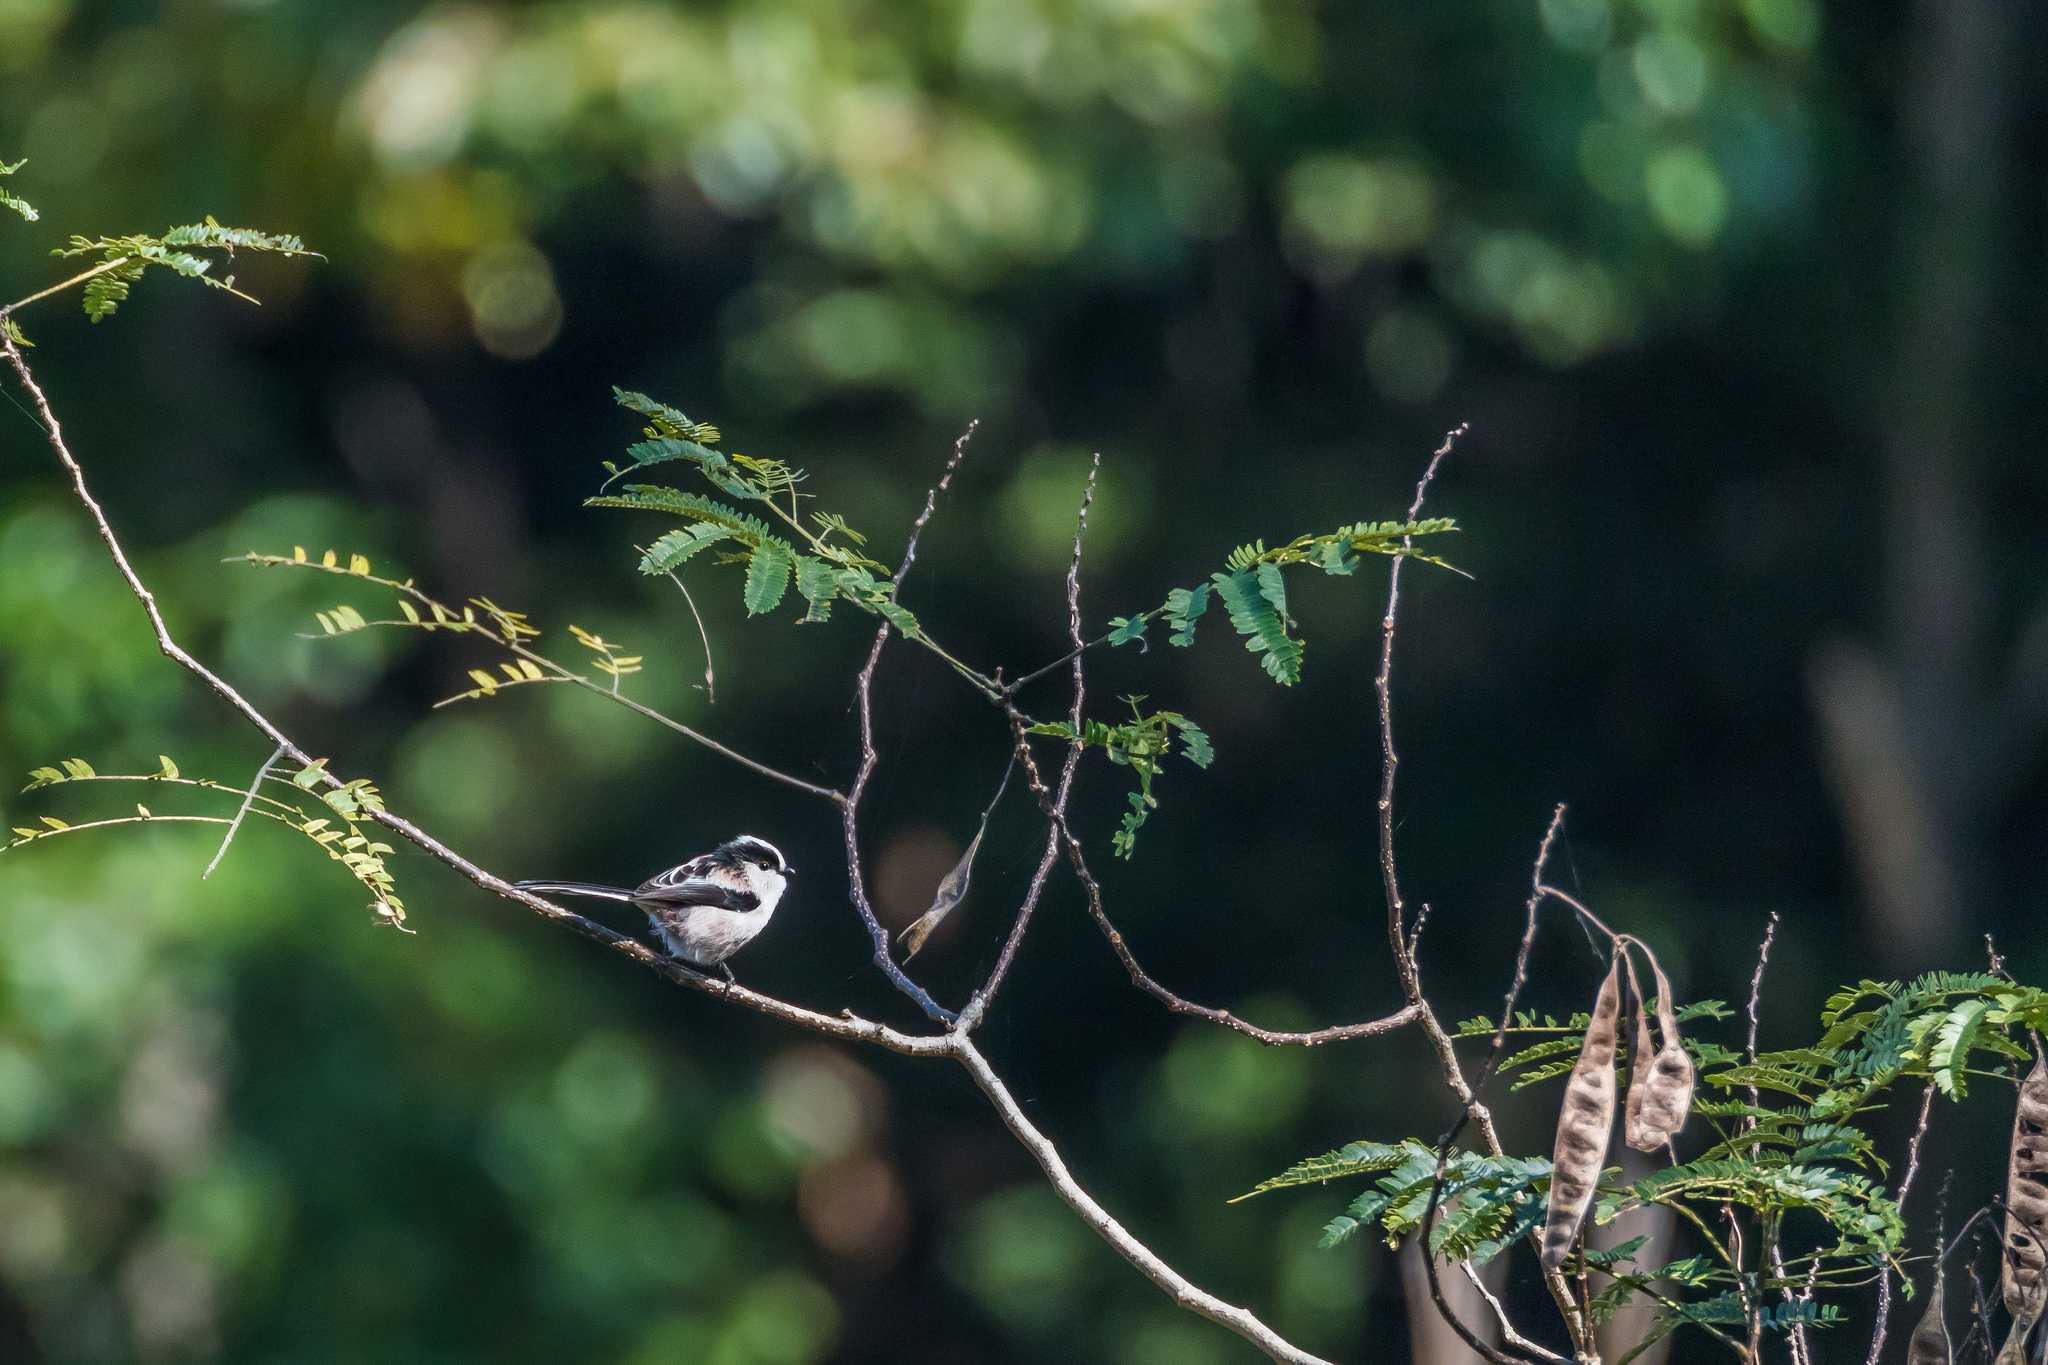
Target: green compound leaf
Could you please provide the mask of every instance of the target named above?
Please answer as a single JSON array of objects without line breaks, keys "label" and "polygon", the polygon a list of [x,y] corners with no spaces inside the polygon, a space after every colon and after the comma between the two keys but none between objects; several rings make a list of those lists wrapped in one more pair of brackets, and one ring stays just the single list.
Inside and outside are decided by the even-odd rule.
[{"label": "green compound leaf", "polygon": [[767,614],[775,609],[786,593],[794,567],[794,556],[782,541],[771,539],[764,542],[756,549],[749,562],[745,580],[743,599],[749,615]]}]

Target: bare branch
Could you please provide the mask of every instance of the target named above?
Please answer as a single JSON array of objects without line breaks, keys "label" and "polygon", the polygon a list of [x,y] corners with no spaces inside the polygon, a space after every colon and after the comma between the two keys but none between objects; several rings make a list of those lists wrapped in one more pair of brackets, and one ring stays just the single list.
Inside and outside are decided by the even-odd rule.
[{"label": "bare branch", "polygon": [[854,781],[840,809],[851,900],[870,936],[873,947],[872,960],[897,989],[917,1003],[931,1019],[949,1025],[956,1017],[913,981],[893,959],[889,934],[877,917],[867,893],[860,852],[857,818],[859,803],[880,760],[873,737],[871,684],[891,627],[886,622],[877,630],[866,661],[858,675],[856,698],[862,758]]},{"label": "bare branch", "polygon": [[1028,718],[1006,698],[1000,702],[1011,722],[1013,739],[1025,769],[1027,782],[1045,817],[1054,825],[1066,850],[1069,864],[1084,889],[1088,911],[1108,941],[1135,986],[1162,1002],[1170,1011],[1223,1025],[1265,1044],[1313,1046],[1387,1034],[1423,1017],[1426,1008],[1411,1004],[1378,1019],[1303,1032],[1274,1031],[1251,1024],[1227,1010],[1201,1005],[1183,998],[1151,977],[1141,966],[1122,935],[1107,916],[1099,883],[1092,875],[1077,837],[1045,784],[1029,747],[1026,732]]},{"label": "bare branch", "polygon": [[1457,1266],[1492,1311],[1503,1333],[1503,1340],[1540,1360],[1567,1365],[1567,1358],[1521,1336],[1509,1320],[1501,1303],[1489,1289],[1469,1261],[1460,1261]]},{"label": "bare branch", "polygon": [[[1564,803],[1557,804],[1539,846],[1531,874],[1531,892],[1525,904],[1525,926],[1498,1024],[1487,1057],[1468,1100],[1437,1144],[1436,1166],[1419,1242],[1432,1300],[1445,1322],[1466,1342],[1496,1364],[1513,1359],[1485,1344],[1458,1318],[1443,1291],[1430,1244],[1440,1207],[1449,1156],[1458,1137],[1477,1111],[1483,1114],[1480,1101],[1500,1062],[1516,1004],[1527,977],[1528,966],[1538,926],[1538,914],[1546,891],[1542,875],[1566,811]],[[1497,1301],[1487,1297],[1502,1325],[1505,1341],[1529,1354],[1557,1360],[1555,1354],[1530,1346],[1515,1329]],[[1423,919],[1419,915],[1413,935],[1407,941],[1407,956],[1412,963],[1415,943],[1419,940]],[[1466,1273],[1479,1283],[1467,1265]]]},{"label": "bare branch", "polygon": [[[1091,464],[1078,513],[1066,585],[1069,637],[1075,647],[1070,659],[1073,683],[1068,722],[1074,736],[1062,767],[1060,783],[1052,805],[1063,817],[1083,751],[1082,734],[1085,693],[1080,603],[1080,574],[1087,523],[1101,462],[1099,451]],[[1046,844],[991,974],[962,1013],[962,1027],[973,1028],[1004,982],[1045,889],[1060,850],[1060,831],[1057,823],[1049,820]],[[1019,737],[1015,752],[1030,762],[1029,746]]]},{"label": "bare branch", "polygon": [[[1747,1061],[1754,1066],[1758,1053],[1759,1013],[1762,984],[1780,917],[1776,911],[1772,911],[1759,947],[1757,963],[1753,974],[1747,1008],[1748,1029],[1746,1047]],[[1760,1102],[1758,1089],[1753,1085],[1748,1088],[1749,1105],[1753,1111]],[[1758,1121],[1752,1113],[1745,1120],[1745,1129],[1754,1129]]]},{"label": "bare branch", "polygon": [[1482,1094],[1495,1073],[1503,1054],[1507,1032],[1512,1023],[1516,1003],[1527,979],[1528,967],[1538,927],[1538,915],[1546,890],[1543,879],[1546,864],[1567,810],[1565,803],[1558,803],[1542,838],[1532,867],[1531,892],[1525,904],[1525,926],[1518,950],[1510,985],[1505,995],[1498,1027],[1475,1087],[1475,1094]]},{"label": "bare branch", "polygon": [[[1928,1130],[1936,1086],[1930,1080],[1925,1087],[1915,1130],[1910,1142],[1907,1168],[1901,1180],[1895,1200],[1903,1215],[1904,1204],[1919,1168],[1923,1141]],[[1866,1365],[1877,1365],[1887,1336],[1891,1301],[1891,1271],[1889,1265],[1880,1265],[1876,1317],[1872,1341],[1866,1357]],[[1963,1226],[1965,1234],[1975,1221],[1974,1217]]]},{"label": "bare branch", "polygon": [[1188,1281],[1121,1225],[1075,1181],[1053,1143],[1034,1126],[966,1034],[955,1031],[942,1041],[965,1067],[1012,1132],[1038,1162],[1056,1193],[1106,1242],[1179,1305],[1233,1331],[1274,1360],[1294,1365],[1329,1365],[1284,1339],[1248,1310],[1229,1305]]},{"label": "bare branch", "polygon": [[[890,937],[875,912],[866,890],[858,833],[858,805],[880,760],[873,736],[872,681],[892,628],[885,619],[878,627],[866,660],[857,677],[856,698],[861,757],[855,779],[841,805],[842,825],[851,900],[871,938],[874,963],[897,989],[917,1003],[931,1019],[944,1024],[954,1023],[957,1015],[939,1004],[907,975],[893,958]],[[914,562],[920,538],[934,512],[939,494],[948,490],[978,423],[972,421],[955,443],[936,486],[929,490],[925,505],[913,523],[894,582],[897,590]]]},{"label": "bare branch", "polygon": [[[1387,907],[1389,940],[1405,997],[1413,1004],[1422,998],[1412,955],[1407,950],[1407,930],[1395,859],[1393,801],[1398,757],[1394,744],[1391,711],[1391,679],[1403,554],[1391,559],[1387,604],[1382,619],[1381,663],[1375,680],[1382,758],[1382,780],[1378,803],[1379,853]],[[1408,518],[1411,523],[1418,519],[1429,488],[1442,462],[1468,428],[1463,424],[1449,432],[1432,456],[1418,482]],[[1403,550],[1412,549],[1412,537],[1403,537]]]},{"label": "bare branch", "polygon": [[[1475,1122],[1491,1155],[1504,1153],[1491,1113],[1479,1100],[1465,1077],[1453,1043],[1423,995],[1418,963],[1408,931],[1397,869],[1394,839],[1394,797],[1398,764],[1391,713],[1391,679],[1404,554],[1395,556],[1390,566],[1387,602],[1381,621],[1381,659],[1375,682],[1382,776],[1378,806],[1378,851],[1386,905],[1387,937],[1406,1007],[1423,1029],[1436,1056],[1444,1081],[1458,1102],[1461,1112]],[[1582,1353],[1591,1349],[1590,1329],[1558,1269],[1545,1268],[1545,1282]],[[1446,434],[1418,481],[1407,519],[1418,520],[1435,473],[1469,427],[1463,423]],[[1403,551],[1412,549],[1412,537],[1403,537]]]},{"label": "bare branch", "polygon": [[899,588],[905,575],[913,565],[921,535],[934,513],[938,495],[949,490],[951,480],[963,461],[968,444],[978,428],[979,418],[972,420],[956,440],[936,486],[928,490],[926,503],[914,522],[907,538],[903,558],[893,581]]}]

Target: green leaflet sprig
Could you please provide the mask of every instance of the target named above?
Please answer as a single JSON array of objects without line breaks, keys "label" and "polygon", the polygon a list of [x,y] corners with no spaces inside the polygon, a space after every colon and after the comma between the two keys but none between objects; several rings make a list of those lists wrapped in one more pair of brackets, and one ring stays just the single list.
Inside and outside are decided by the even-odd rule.
[{"label": "green leaflet sprig", "polygon": [[[385,859],[394,849],[363,824],[362,817],[385,809],[380,792],[369,779],[356,779],[335,787],[325,787],[325,760],[317,760],[289,776],[265,769],[264,783],[254,794],[223,782],[185,777],[174,760],[162,755],[157,772],[138,774],[101,774],[83,758],[66,758],[57,765],[32,769],[25,792],[74,783],[140,783],[201,789],[231,797],[239,808],[246,801],[246,813],[277,822],[309,839],[372,895],[371,908],[378,922],[410,934],[405,907]],[[133,814],[72,823],[51,815],[40,816],[40,826],[13,826],[14,839],[0,848],[2,853],[44,839],[121,825],[153,822],[234,825],[234,819],[207,815],[159,814],[139,802]],[[290,794],[287,800],[270,793],[279,787]],[[320,803],[307,810],[308,799]]]},{"label": "green leaflet sprig", "polygon": [[1306,643],[1292,632],[1296,624],[1288,609],[1283,569],[1306,564],[1331,575],[1348,576],[1355,572],[1363,553],[1407,557],[1462,573],[1440,557],[1413,548],[1414,537],[1456,532],[1458,526],[1450,517],[1411,521],[1359,522],[1322,535],[1305,535],[1270,550],[1261,540],[1237,548],[1227,557],[1225,568],[1194,588],[1174,588],[1161,606],[1132,617],[1112,617],[1106,642],[1112,647],[1143,640],[1148,623],[1162,617],[1169,628],[1169,644],[1183,648],[1193,644],[1197,625],[1213,597],[1223,601],[1231,625],[1273,680],[1288,687],[1300,680]]},{"label": "green leaflet sprig", "polygon": [[370,619],[352,605],[342,604],[313,613],[322,632],[301,637],[313,639],[341,636],[376,628],[471,634],[513,655],[496,663],[497,671],[470,667],[465,673],[477,685],[434,703],[435,710],[458,702],[484,699],[518,686],[561,683],[578,684],[619,697],[621,680],[642,671],[643,658],[571,622],[566,628],[574,641],[592,654],[591,665],[610,680],[608,688],[527,646],[542,633],[525,614],[478,595],[457,608],[428,595],[410,579],[400,580],[375,574],[369,557],[354,552],[344,557],[332,548],[315,558],[300,545],[289,556],[251,552],[228,560],[257,566],[304,569],[361,580],[390,592],[398,616]]},{"label": "green leaflet sprig", "polygon": [[[27,222],[36,222],[40,216],[35,208],[25,200],[9,192],[4,186],[0,186],[0,207],[11,211]],[[0,159],[0,178],[11,176],[20,170],[26,164],[26,158],[12,163]]]},{"label": "green leaflet sprig", "polygon": [[176,274],[225,291],[252,304],[260,301],[235,286],[235,275],[214,276],[214,260],[193,253],[204,250],[224,252],[230,259],[238,252],[247,251],[290,256],[315,256],[297,236],[222,226],[209,215],[202,223],[173,227],[157,237],[144,234],[91,238],[73,235],[68,246],[54,250],[56,257],[97,257],[100,264],[77,281],[84,283],[84,311],[95,324],[114,314],[151,267],[161,267]]},{"label": "green leaflet sprig", "polygon": [[1112,841],[1117,857],[1131,858],[1138,832],[1158,803],[1152,793],[1153,779],[1162,771],[1161,761],[1177,752],[1196,767],[1207,768],[1214,761],[1214,748],[1207,734],[1197,723],[1176,711],[1144,712],[1140,695],[1125,698],[1134,718],[1114,725],[1101,721],[1085,720],[1079,735],[1068,722],[1043,722],[1032,725],[1026,733],[1048,736],[1103,750],[1112,762],[1131,768],[1138,780],[1138,789],[1128,794],[1128,808]]}]

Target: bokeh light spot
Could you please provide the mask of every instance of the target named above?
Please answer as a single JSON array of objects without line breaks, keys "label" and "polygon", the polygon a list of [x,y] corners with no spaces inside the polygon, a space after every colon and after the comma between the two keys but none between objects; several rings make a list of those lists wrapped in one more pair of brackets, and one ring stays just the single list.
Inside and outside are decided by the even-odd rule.
[{"label": "bokeh light spot", "polygon": [[1646,185],[1653,217],[1672,238],[1690,247],[1703,248],[1711,244],[1725,225],[1728,211],[1727,189],[1718,168],[1703,150],[1689,145],[1662,149],[1651,158],[1646,169]]}]

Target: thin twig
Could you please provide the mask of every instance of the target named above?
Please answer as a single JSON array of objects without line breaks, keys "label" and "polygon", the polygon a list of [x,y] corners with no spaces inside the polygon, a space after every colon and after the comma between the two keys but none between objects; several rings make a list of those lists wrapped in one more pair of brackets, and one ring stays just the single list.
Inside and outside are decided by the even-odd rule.
[{"label": "thin twig", "polygon": [[1459,1261],[1458,1267],[1468,1281],[1492,1310],[1503,1334],[1504,1341],[1542,1360],[1563,1365],[1569,1365],[1567,1358],[1521,1336],[1508,1317],[1504,1308],[1498,1299],[1487,1287],[1482,1278],[1469,1261]]},{"label": "thin twig", "polygon": [[1089,913],[1112,947],[1134,985],[1164,1004],[1169,1011],[1223,1025],[1265,1044],[1312,1046],[1388,1034],[1422,1017],[1422,1011],[1412,1004],[1378,1019],[1303,1032],[1272,1031],[1247,1022],[1230,1011],[1188,1001],[1147,974],[1105,912],[1101,887],[1089,868],[1079,840],[1041,776],[1026,735],[1028,718],[1005,698],[1000,701],[1010,719],[1013,739],[1029,785],[1043,815],[1056,827],[1067,854],[1068,863],[1083,888]]},{"label": "thin twig", "polygon": [[914,563],[921,535],[934,513],[938,496],[949,490],[951,480],[963,462],[967,447],[978,428],[979,418],[972,419],[956,440],[936,486],[928,490],[925,505],[913,522],[907,538],[902,560],[893,582],[899,589],[905,576]]},{"label": "thin twig", "polygon": [[[1923,1141],[1928,1130],[1936,1087],[1931,1080],[1925,1085],[1915,1131],[1910,1141],[1907,1167],[1894,1200],[1903,1215],[1904,1205],[1919,1168]],[[1877,1365],[1888,1331],[1889,1314],[1891,1307],[1891,1273],[1888,1265],[1881,1265],[1875,1325],[1871,1344],[1866,1356],[1866,1365]],[[1966,1222],[1964,1232],[1971,1225]]]},{"label": "thin twig", "polygon": [[0,308],[0,322],[4,320],[23,307],[50,297],[128,264],[134,257],[123,255],[103,262],[87,270]]},{"label": "thin twig", "polygon": [[[1399,758],[1395,747],[1391,705],[1392,672],[1402,570],[1413,537],[1403,537],[1403,554],[1394,556],[1390,568],[1386,606],[1382,616],[1380,664],[1374,681],[1382,772],[1377,808],[1378,852],[1385,901],[1387,937],[1402,995],[1431,1044],[1444,1080],[1458,1102],[1461,1111],[1475,1122],[1490,1154],[1504,1153],[1493,1118],[1469,1085],[1456,1054],[1454,1043],[1423,995],[1418,960],[1411,948],[1396,863],[1394,799]],[[1591,1350],[1591,1330],[1558,1269],[1545,1268],[1545,1282],[1582,1356]],[[1418,521],[1430,486],[1443,462],[1469,427],[1464,423],[1451,430],[1433,453],[1417,485],[1407,520]]]},{"label": "thin twig", "polygon": [[[1747,1007],[1747,1030],[1746,1055],[1748,1063],[1754,1067],[1758,1056],[1759,1016],[1762,985],[1779,920],[1779,912],[1771,911],[1759,948],[1757,962],[1753,975]],[[1753,1110],[1760,1104],[1760,1098],[1757,1086],[1752,1085],[1748,1088],[1749,1104]],[[1746,1118],[1745,1129],[1754,1129],[1758,1120],[1752,1113]]]},{"label": "thin twig", "polygon": [[[865,662],[857,677],[856,702],[861,755],[855,779],[840,806],[851,901],[869,934],[873,948],[872,960],[897,989],[913,1000],[935,1021],[951,1025],[957,1015],[939,1004],[894,961],[889,933],[878,918],[866,890],[858,832],[858,805],[880,761],[874,738],[872,695],[874,677],[892,628],[885,619],[878,627]],[[926,501],[908,533],[902,560],[893,580],[897,591],[915,560],[919,541],[934,512],[939,494],[948,490],[978,423],[972,421],[955,443],[937,484],[927,492]]]},{"label": "thin twig", "polygon": [[[1762,986],[1780,917],[1777,911],[1771,911],[1760,943],[1746,1010],[1747,1020],[1746,1059],[1753,1068],[1757,1064]],[[1752,1360],[1758,1355],[1761,1330],[1761,1271],[1765,1266],[1782,1275],[1781,1253],[1768,1228],[1759,1225],[1760,1252],[1758,1293],[1753,1297],[1744,1289],[1743,1301],[1748,1324]],[[1799,1365],[1805,1365],[1811,1358],[1810,1345],[1803,1324],[1793,1323],[1788,1332],[1792,1352]],[[1752,1083],[1747,1089],[1750,1112],[1744,1118],[1744,1131],[1753,1131],[1759,1123],[1755,1112],[1760,1103],[1759,1088]],[[1727,1209],[1731,1227],[1731,1243],[1734,1239],[1734,1210]],[[1888,1301],[1888,1291],[1881,1286],[1880,1297]],[[1784,1295],[1789,1302],[1792,1296],[1788,1288]]]},{"label": "thin twig", "polygon": [[[1492,1044],[1471,1092],[1471,1102],[1462,1107],[1437,1144],[1435,1169],[1428,1203],[1425,1209],[1419,1243],[1433,1301],[1444,1321],[1470,1345],[1495,1362],[1508,1358],[1479,1342],[1475,1334],[1457,1318],[1442,1290],[1430,1245],[1440,1208],[1449,1155],[1496,1072],[1521,990],[1525,984],[1539,921],[1538,915],[1545,891],[1543,873],[1566,812],[1564,803],[1557,804],[1538,847],[1531,874],[1531,892],[1525,904],[1525,926]],[[1504,1329],[1504,1340],[1526,1352],[1532,1350],[1510,1324],[1500,1305],[1489,1297]],[[1422,924],[1421,917],[1407,944],[1411,958]]]},{"label": "thin twig", "polygon": [[691,613],[699,634],[705,660],[705,687],[707,704],[715,704],[715,669],[712,650],[705,625],[692,595],[677,573],[672,568],[663,571],[681,594]]},{"label": "thin twig", "polygon": [[1600,933],[1607,938],[1612,945],[1618,945],[1627,937],[1616,932],[1576,897],[1555,887],[1545,884],[1538,889],[1541,896],[1556,900],[1570,908],[1584,925]]},{"label": "thin twig", "polygon": [[1564,803],[1558,803],[1542,836],[1532,870],[1531,893],[1525,904],[1525,926],[1518,950],[1510,985],[1505,995],[1499,1022],[1486,1059],[1475,1086],[1475,1094],[1482,1094],[1495,1073],[1503,1054],[1506,1039],[1520,992],[1526,983],[1529,963],[1538,927],[1538,913],[1545,894],[1543,875],[1547,861],[1563,823],[1567,808]]},{"label": "thin twig", "polygon": [[[1064,815],[1083,750],[1082,735],[1085,688],[1081,646],[1080,575],[1088,516],[1093,500],[1101,460],[1098,452],[1090,467],[1078,512],[1066,584],[1069,637],[1077,646],[1070,658],[1073,684],[1068,723],[1073,734],[1053,802],[1054,809]],[[1049,820],[1046,846],[1033,873],[995,965],[986,982],[961,1013],[960,1028],[974,1028],[1004,982],[1044,892],[1061,847],[1058,824]],[[1028,744],[1021,744],[1021,753],[1029,759]],[[1013,748],[1013,761],[1019,750]]]},{"label": "thin twig", "polygon": [[230,823],[218,848],[202,873],[202,880],[207,880],[220,863],[240,826],[258,796],[263,780],[284,752],[281,746],[274,750],[258,770],[241,804]]},{"label": "thin twig", "polygon": [[[1375,679],[1383,776],[1378,802],[1379,858],[1384,885],[1388,923],[1388,937],[1405,997],[1412,1003],[1422,998],[1413,957],[1406,951],[1407,929],[1395,861],[1393,803],[1398,757],[1394,744],[1391,711],[1391,679],[1402,568],[1407,554],[1394,556],[1390,567],[1387,603],[1381,622],[1382,640],[1380,667]],[[1462,424],[1448,433],[1429,461],[1417,485],[1408,520],[1416,521],[1437,471],[1468,427]],[[1412,549],[1412,537],[1403,537],[1403,552]]]}]

